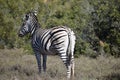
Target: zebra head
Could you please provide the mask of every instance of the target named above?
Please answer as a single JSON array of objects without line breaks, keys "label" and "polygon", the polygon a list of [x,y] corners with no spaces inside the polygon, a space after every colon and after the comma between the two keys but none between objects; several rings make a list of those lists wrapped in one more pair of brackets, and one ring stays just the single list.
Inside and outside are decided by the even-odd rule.
[{"label": "zebra head", "polygon": [[39,26],[38,25],[38,20],[36,16],[36,13],[34,12],[30,12],[28,13],[24,16],[22,25],[18,33],[18,36],[22,37],[27,34],[30,33],[32,35]]}]

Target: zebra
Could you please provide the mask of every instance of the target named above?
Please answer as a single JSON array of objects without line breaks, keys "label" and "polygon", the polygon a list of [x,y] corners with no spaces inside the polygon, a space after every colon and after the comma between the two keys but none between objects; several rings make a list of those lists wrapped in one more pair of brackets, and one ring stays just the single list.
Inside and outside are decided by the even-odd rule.
[{"label": "zebra", "polygon": [[[43,66],[43,71],[46,72],[46,67],[47,55],[53,55],[51,54],[55,55],[55,54],[59,55],[61,59],[65,65],[67,69],[67,78],[69,79],[73,77],[74,77],[74,52],[75,42],[76,38],[74,32],[69,28],[65,26],[59,26],[47,29],[45,29],[41,28],[37,18],[37,14],[34,12],[29,12],[25,14],[22,25],[18,32],[18,36],[21,37],[22,37],[29,33],[31,36],[31,45],[35,54],[38,66],[39,71],[41,74],[41,69]],[[43,58],[43,63],[41,66],[41,55]]]}]

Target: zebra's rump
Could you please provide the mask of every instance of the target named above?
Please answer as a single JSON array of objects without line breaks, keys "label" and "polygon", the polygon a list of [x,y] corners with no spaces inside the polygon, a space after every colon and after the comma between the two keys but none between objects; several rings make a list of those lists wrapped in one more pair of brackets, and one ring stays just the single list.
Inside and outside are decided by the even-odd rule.
[{"label": "zebra's rump", "polygon": [[69,32],[69,28],[62,26],[58,27],[56,27],[46,30],[47,31],[42,34],[44,35],[41,35],[42,39],[41,38],[41,43],[44,50],[47,54],[52,54],[65,53],[67,49],[68,45],[68,40]]},{"label": "zebra's rump", "polygon": [[69,39],[68,41],[69,37],[68,39],[69,34],[69,30],[68,32],[69,28],[65,27],[56,27],[51,30],[50,44],[51,44],[49,48],[51,50],[48,50],[56,54],[62,53],[66,53],[68,47],[68,43]]}]

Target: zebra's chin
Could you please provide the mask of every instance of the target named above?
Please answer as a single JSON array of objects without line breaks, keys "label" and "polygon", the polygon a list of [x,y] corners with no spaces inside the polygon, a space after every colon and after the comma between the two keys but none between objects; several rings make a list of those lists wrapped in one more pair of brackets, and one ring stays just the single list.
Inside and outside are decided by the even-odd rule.
[{"label": "zebra's chin", "polygon": [[22,34],[18,34],[19,37],[23,37],[25,35]]}]

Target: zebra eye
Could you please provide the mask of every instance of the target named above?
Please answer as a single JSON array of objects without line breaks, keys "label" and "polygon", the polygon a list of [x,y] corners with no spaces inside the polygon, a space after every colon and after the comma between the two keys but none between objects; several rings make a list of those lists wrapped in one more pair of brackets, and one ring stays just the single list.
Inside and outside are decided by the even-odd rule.
[{"label": "zebra eye", "polygon": [[29,16],[27,14],[26,16],[26,20],[28,20]]}]

